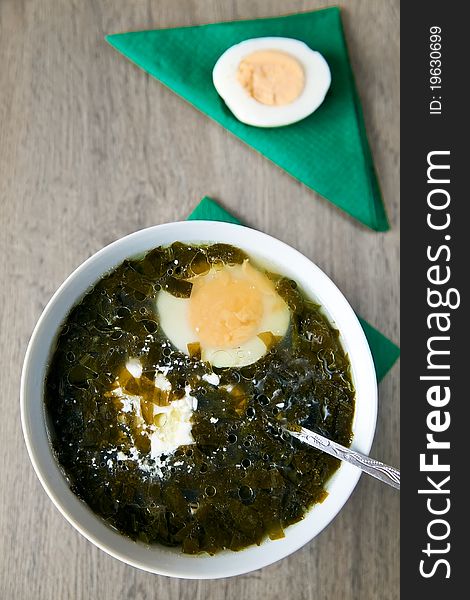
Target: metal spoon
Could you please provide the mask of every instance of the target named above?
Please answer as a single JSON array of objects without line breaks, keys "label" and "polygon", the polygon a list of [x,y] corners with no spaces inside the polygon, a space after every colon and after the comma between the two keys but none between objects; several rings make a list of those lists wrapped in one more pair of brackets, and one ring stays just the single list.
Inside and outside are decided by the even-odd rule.
[{"label": "metal spoon", "polygon": [[372,476],[397,489],[400,489],[400,471],[395,468],[355,451],[341,445],[317,433],[302,427],[298,430],[294,430],[283,426],[283,430],[301,441],[343,461],[346,461]]}]

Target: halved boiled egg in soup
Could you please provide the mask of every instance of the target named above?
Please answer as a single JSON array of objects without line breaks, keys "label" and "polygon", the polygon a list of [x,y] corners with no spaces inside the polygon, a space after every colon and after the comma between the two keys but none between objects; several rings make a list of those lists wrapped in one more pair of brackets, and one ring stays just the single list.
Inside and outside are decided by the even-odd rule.
[{"label": "halved boiled egg in soup", "polygon": [[329,67],[323,56],[299,40],[281,37],[265,37],[246,40],[229,48],[220,57],[213,68],[213,82],[217,91],[236,118],[246,124],[261,127],[276,127],[292,124],[305,118],[315,111],[322,103],[331,84],[331,75]]},{"label": "halved boiled egg in soup", "polygon": [[284,337],[289,326],[290,312],[285,302],[278,294],[273,283],[265,274],[253,267],[247,258],[242,264],[214,266],[205,274],[190,279],[192,286],[190,298],[178,298],[163,290],[159,292],[157,299],[157,309],[163,331],[173,345],[187,354],[197,351],[203,361],[207,361],[216,367],[238,367],[251,364],[263,357],[273,344]]}]

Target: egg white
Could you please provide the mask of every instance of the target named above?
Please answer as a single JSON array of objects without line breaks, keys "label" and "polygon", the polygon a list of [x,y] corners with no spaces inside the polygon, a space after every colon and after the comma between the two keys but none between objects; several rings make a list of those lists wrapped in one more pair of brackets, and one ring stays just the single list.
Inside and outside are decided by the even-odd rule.
[{"label": "egg white", "polygon": [[[216,63],[213,70],[213,82],[217,91],[231,111],[239,121],[249,125],[261,127],[276,127],[288,125],[304,119],[316,110],[322,103],[331,84],[331,73],[327,62],[320,53],[311,49],[304,43],[296,39],[280,37],[265,37],[246,40],[231,47],[222,54]],[[277,50],[290,54],[303,66],[305,77],[305,83],[304,88],[299,97],[289,104],[278,106],[272,106],[263,104],[254,99],[243,87],[237,79],[238,68],[241,61],[250,54],[260,50]]]}]

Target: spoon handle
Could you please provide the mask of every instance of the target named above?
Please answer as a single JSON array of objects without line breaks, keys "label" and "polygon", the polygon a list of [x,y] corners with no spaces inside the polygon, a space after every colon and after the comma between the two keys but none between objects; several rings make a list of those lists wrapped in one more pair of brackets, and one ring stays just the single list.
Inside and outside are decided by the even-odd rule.
[{"label": "spoon handle", "polygon": [[343,461],[349,462],[363,471],[389,485],[400,490],[400,472],[399,470],[351,449],[343,446],[315,432],[309,430],[302,427],[299,432],[285,428],[285,431],[296,438]]}]

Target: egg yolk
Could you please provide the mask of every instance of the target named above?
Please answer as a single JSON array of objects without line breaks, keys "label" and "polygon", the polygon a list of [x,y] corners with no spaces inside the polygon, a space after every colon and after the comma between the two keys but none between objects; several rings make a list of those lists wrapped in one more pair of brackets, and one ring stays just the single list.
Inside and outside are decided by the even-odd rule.
[{"label": "egg yolk", "polygon": [[263,293],[275,293],[274,286],[265,276],[245,262],[242,267],[225,267],[219,271],[215,271],[208,275],[194,280],[189,305],[189,318],[191,326],[197,334],[202,347],[232,348],[241,345],[257,334],[263,315]]},{"label": "egg yolk", "polygon": [[237,77],[239,82],[248,93],[256,100],[263,104],[279,106],[289,104],[299,97],[304,87],[305,80],[304,71],[301,64],[292,56],[287,53],[276,50],[260,50],[250,54],[241,61],[238,67]]}]

